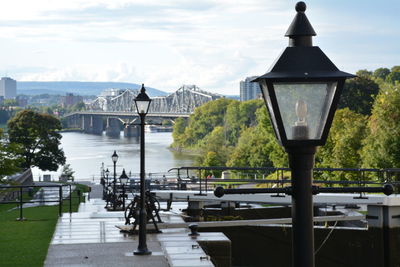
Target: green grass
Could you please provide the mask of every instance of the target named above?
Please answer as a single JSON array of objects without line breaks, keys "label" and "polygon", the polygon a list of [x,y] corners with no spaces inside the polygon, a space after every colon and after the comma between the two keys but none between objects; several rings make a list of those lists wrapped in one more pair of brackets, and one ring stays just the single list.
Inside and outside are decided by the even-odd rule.
[{"label": "green grass", "polygon": [[[59,206],[44,206],[28,208],[23,208],[23,215],[26,221],[15,221],[19,216],[19,209],[8,211],[17,204],[2,204],[0,207],[0,266],[42,266],[46,257],[48,248],[58,220],[58,216]],[[72,211],[76,212],[79,206],[77,194],[75,189],[72,198]],[[63,206],[63,212],[69,212],[69,201],[65,200]],[[87,187],[80,185],[76,186],[83,191],[87,191]],[[82,196],[81,201],[85,200]]]}]

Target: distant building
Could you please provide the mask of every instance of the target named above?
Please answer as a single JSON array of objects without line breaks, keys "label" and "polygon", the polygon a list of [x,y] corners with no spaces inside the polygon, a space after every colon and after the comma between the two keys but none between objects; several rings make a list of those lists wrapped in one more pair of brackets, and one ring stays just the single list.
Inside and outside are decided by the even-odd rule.
[{"label": "distant building", "polygon": [[3,96],[5,100],[6,99],[15,99],[16,97],[16,93],[17,89],[16,80],[12,79],[8,77],[2,77],[0,81],[0,96]]},{"label": "distant building", "polygon": [[20,95],[16,97],[17,102],[19,107],[26,107],[28,104],[29,97],[28,96]]},{"label": "distant building", "polygon": [[83,102],[83,97],[81,96],[75,95],[71,93],[67,93],[65,97],[64,95],[61,99],[61,105],[64,107],[72,106],[80,102]]},{"label": "distant building", "polygon": [[245,101],[253,99],[256,99],[260,97],[261,93],[260,87],[258,83],[256,82],[252,82],[250,81],[258,76],[251,76],[253,77],[248,77],[243,81],[240,82],[240,101]]}]

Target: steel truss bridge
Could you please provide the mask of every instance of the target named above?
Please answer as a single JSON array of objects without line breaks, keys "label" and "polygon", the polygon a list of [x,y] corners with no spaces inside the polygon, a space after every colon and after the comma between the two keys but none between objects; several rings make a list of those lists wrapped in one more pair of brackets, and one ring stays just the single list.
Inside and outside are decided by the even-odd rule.
[{"label": "steel truss bridge", "polygon": [[[139,134],[139,130],[135,123],[138,118],[135,107],[134,100],[138,93],[137,90],[125,89],[127,90],[118,90],[117,95],[102,95],[95,99],[92,103],[88,104],[86,111],[76,112],[64,116],[66,127],[71,128],[81,128],[85,133],[98,134],[102,134],[105,129],[107,135],[112,136],[119,136],[123,124],[124,128],[124,135],[127,137],[137,137]],[[194,85],[184,85],[175,92],[165,97],[154,97],[150,106],[149,112],[146,118],[149,124],[159,123],[164,120],[169,120],[173,122],[180,117],[189,117],[194,111],[198,107],[208,102],[222,97],[221,95],[210,93],[202,90]]]},{"label": "steel truss bridge", "polygon": [[[194,109],[208,102],[223,97],[220,95],[204,91],[195,85],[184,85],[175,92],[165,97],[156,97],[152,98],[152,102],[148,113],[159,113],[193,113]],[[138,90],[134,90],[126,89],[116,96],[100,96],[88,105],[88,109],[94,111],[131,112],[135,112],[134,98],[138,95]]]}]

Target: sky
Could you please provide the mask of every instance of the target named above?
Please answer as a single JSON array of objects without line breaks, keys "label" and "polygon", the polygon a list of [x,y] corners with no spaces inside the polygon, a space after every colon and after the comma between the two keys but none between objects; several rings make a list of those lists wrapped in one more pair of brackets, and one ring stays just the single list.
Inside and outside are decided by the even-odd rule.
[{"label": "sky", "polygon": [[[34,0],[2,0],[0,12],[0,76],[8,76],[20,81],[108,81],[137,83],[169,92],[176,91],[182,84],[195,84],[204,90],[225,95],[239,95],[239,82],[249,76],[264,74],[283,49],[287,46],[288,40],[284,35],[295,14],[294,6],[297,1],[285,0]],[[307,8],[306,14],[318,35],[314,38],[314,45],[319,46],[341,70],[353,73],[360,69],[373,70],[380,67],[391,67],[400,64],[400,0],[311,0],[306,2]]]}]

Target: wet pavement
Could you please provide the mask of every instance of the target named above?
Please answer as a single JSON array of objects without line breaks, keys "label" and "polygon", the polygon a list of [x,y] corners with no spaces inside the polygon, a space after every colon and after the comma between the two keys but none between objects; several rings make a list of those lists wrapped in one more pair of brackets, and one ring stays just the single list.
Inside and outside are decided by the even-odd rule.
[{"label": "wet pavement", "polygon": [[[115,226],[124,226],[125,219],[122,211],[108,212],[104,209],[105,201],[93,197],[80,205],[79,212],[70,214],[65,213],[60,217],[50,245],[44,267],[45,266],[144,266],[156,267],[161,266],[214,266],[209,258],[197,243],[188,236],[188,229],[184,228],[163,230],[163,234],[147,234],[147,245],[153,254],[146,256],[139,256],[133,255],[133,251],[137,249],[139,236],[124,234]],[[162,221],[170,223],[183,222],[182,218],[175,212],[168,212],[161,214]]]}]

